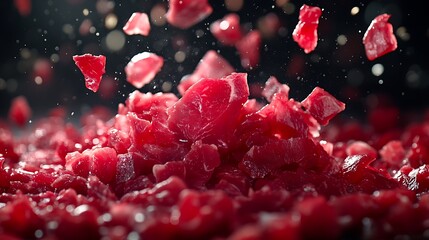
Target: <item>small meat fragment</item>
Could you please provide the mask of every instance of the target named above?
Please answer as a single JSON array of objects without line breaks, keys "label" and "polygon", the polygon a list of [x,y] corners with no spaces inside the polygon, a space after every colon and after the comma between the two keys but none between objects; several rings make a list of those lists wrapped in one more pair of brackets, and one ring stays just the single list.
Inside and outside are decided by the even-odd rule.
[{"label": "small meat fragment", "polygon": [[24,96],[20,96],[13,99],[9,113],[9,119],[17,125],[21,127],[23,127],[27,123],[31,116],[31,109],[25,97]]},{"label": "small meat fragment", "polygon": [[149,83],[162,68],[164,62],[163,58],[155,54],[147,52],[143,52],[134,56],[125,68],[125,72],[127,76],[127,81],[137,88],[141,88],[145,85]]},{"label": "small meat fragment", "polygon": [[340,112],[345,109],[345,104],[337,99],[327,92],[321,88],[317,87],[309,94],[307,98],[302,101],[302,104],[313,117],[322,125],[327,125],[330,120]]},{"label": "small meat fragment", "polygon": [[318,7],[312,7],[304,4],[300,9],[299,21],[294,30],[292,35],[295,42],[297,42],[301,48],[303,48],[305,53],[310,53],[316,48],[317,44],[318,37],[317,30],[319,22],[319,19],[323,11]]},{"label": "small meat fragment", "polygon": [[217,40],[223,44],[228,46],[232,46],[241,39],[242,35],[242,33],[240,27],[240,19],[238,15],[236,14],[228,14],[222,19],[218,20],[214,22],[210,25],[210,30]]},{"label": "small meat fragment", "polygon": [[271,102],[275,94],[279,93],[287,99],[288,97],[290,88],[286,84],[282,84],[278,82],[277,78],[273,76],[272,76],[266,81],[265,86],[262,92],[262,94],[268,102]]},{"label": "small meat fragment", "polygon": [[126,34],[131,35],[141,35],[146,36],[149,34],[150,30],[150,24],[149,19],[146,13],[144,13],[134,12],[128,21],[123,28],[123,30]]},{"label": "small meat fragment", "polygon": [[207,17],[211,14],[213,10],[211,6],[209,5],[208,0],[169,0],[169,9],[166,14],[166,18],[169,23],[174,26],[182,29],[186,29],[196,24],[201,21]]},{"label": "small meat fragment", "polygon": [[21,16],[26,16],[30,15],[32,7],[32,3],[31,0],[14,0],[14,4],[18,11]]},{"label": "small meat fragment", "polygon": [[261,36],[259,31],[255,30],[250,32],[238,42],[237,41],[236,47],[239,53],[241,61],[241,65],[246,69],[251,69],[255,67],[259,64],[260,56]]},{"label": "small meat fragment", "polygon": [[185,91],[202,78],[219,78],[224,77],[234,72],[234,68],[220,55],[214,50],[209,50],[203,57],[198,64],[191,76],[182,79],[178,87],[178,91],[182,96],[185,92]]},{"label": "small meat fragment", "polygon": [[81,71],[85,78],[85,84],[88,89],[94,92],[97,92],[101,81],[102,76],[105,72],[106,57],[102,55],[98,56],[94,56],[90,54],[86,54],[82,55],[76,55],[72,57],[75,63]]},{"label": "small meat fragment", "polygon": [[373,19],[373,20],[364,35],[363,39],[363,43],[365,47],[366,56],[369,60],[373,60],[377,58],[393,51],[397,48],[397,42],[396,38],[393,33],[393,29],[392,25],[388,21],[391,15],[387,14],[382,14]]}]

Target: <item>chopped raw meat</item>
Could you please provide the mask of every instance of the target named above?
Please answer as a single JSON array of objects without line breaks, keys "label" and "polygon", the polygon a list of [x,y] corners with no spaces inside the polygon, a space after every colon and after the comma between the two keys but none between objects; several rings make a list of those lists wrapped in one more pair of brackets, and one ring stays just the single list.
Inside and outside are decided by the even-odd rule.
[{"label": "chopped raw meat", "polygon": [[240,25],[240,19],[238,15],[233,13],[227,15],[222,19],[218,20],[214,22],[210,25],[210,29],[211,33],[215,36],[217,40],[223,44],[228,46],[232,46],[240,40],[242,36]]},{"label": "chopped raw meat", "polygon": [[194,84],[202,78],[221,78],[226,76],[234,72],[234,68],[220,55],[214,50],[209,50],[203,57],[199,62],[195,70],[190,76],[183,78],[178,86],[179,93],[183,96],[186,91]]},{"label": "chopped raw meat", "polygon": [[302,104],[311,115],[322,125],[327,125],[330,120],[345,109],[345,104],[334,97],[321,88],[317,87],[309,94],[307,98],[302,101]]},{"label": "chopped raw meat", "polygon": [[164,63],[163,58],[153,53],[144,52],[134,56],[125,68],[125,72],[127,76],[127,81],[137,88],[141,88],[145,85],[152,81],[155,76],[161,69]]},{"label": "chopped raw meat", "polygon": [[260,56],[261,38],[259,31],[255,30],[250,32],[239,41],[236,43],[236,47],[240,55],[241,63],[242,66],[246,69],[251,69],[257,66],[259,63]]},{"label": "chopped raw meat", "polygon": [[[192,141],[201,140],[205,143],[224,147],[230,142],[232,133],[237,123],[240,112],[248,97],[249,93],[246,74],[233,74],[221,79],[215,79],[203,78],[191,87],[178,102],[168,109],[168,125],[170,129],[178,134],[180,138],[186,141]],[[189,119],[192,119],[192,124],[189,124]]]},{"label": "chopped raw meat", "polygon": [[310,53],[316,48],[318,39],[318,35],[317,30],[319,22],[319,19],[322,14],[322,10],[318,7],[314,7],[310,6],[304,4],[300,9],[299,17],[299,21],[294,30],[292,34],[294,41],[298,43],[301,48],[303,48],[305,53]]},{"label": "chopped raw meat", "polygon": [[169,9],[166,15],[166,20],[172,25],[179,28],[185,29],[190,27],[194,25],[203,20],[211,14],[213,10],[207,0],[169,0]]},{"label": "chopped raw meat", "polygon": [[141,35],[146,36],[149,34],[150,30],[150,24],[149,19],[146,13],[144,13],[134,12],[127,22],[123,28],[123,30],[126,34],[131,35],[136,35],[140,34]]},{"label": "chopped raw meat", "polygon": [[105,72],[106,57],[102,55],[98,56],[94,56],[90,54],[86,54],[82,55],[77,55],[73,56],[73,60],[83,74],[85,78],[85,84],[88,89],[94,92],[97,92],[102,78],[102,76]]},{"label": "chopped raw meat", "polygon": [[387,14],[381,14],[372,20],[370,25],[364,35],[363,39],[363,43],[365,47],[366,56],[369,60],[373,60],[377,58],[393,51],[397,48],[397,41],[395,36],[393,33],[393,26],[388,21],[391,15]]},{"label": "chopped raw meat", "polygon": [[25,97],[24,96],[20,96],[13,99],[9,112],[9,118],[12,122],[21,127],[23,127],[27,123],[31,116],[31,109]]}]

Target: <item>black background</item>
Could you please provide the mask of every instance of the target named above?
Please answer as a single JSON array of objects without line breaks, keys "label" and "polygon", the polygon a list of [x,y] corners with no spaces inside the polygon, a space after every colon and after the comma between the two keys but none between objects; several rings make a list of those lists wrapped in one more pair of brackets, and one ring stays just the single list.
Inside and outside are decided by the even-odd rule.
[{"label": "black background", "polygon": [[[413,109],[419,110],[429,106],[429,60],[428,56],[429,32],[427,15],[424,11],[424,4],[413,1],[386,0],[382,1],[290,1],[296,8],[292,14],[285,13],[282,8],[275,6],[275,1],[265,0],[246,0],[242,9],[236,13],[240,15],[242,24],[248,28],[256,28],[259,18],[271,12],[276,13],[282,23],[284,35],[278,35],[273,38],[263,40],[260,67],[249,72],[249,82],[264,82],[271,74],[291,87],[290,96],[301,100],[316,86],[321,86],[347,104],[346,116],[355,117],[362,116],[370,106],[368,100],[381,93],[389,97],[394,104],[406,110]],[[17,83],[16,88],[0,87],[0,117],[6,118],[11,99],[19,95],[27,96],[36,118],[44,115],[50,109],[56,106],[64,106],[68,112],[78,115],[84,110],[97,105],[104,105],[115,110],[118,103],[123,102],[128,94],[136,89],[126,82],[123,69],[133,55],[145,51],[155,52],[165,58],[164,67],[152,83],[140,90],[144,92],[158,92],[162,83],[167,80],[176,85],[183,75],[191,73],[200,59],[207,50],[212,49],[218,50],[239,71],[245,71],[240,65],[239,57],[234,48],[223,46],[216,41],[207,29],[208,24],[222,17],[229,12],[221,0],[209,1],[215,10],[207,19],[187,30],[180,30],[168,25],[160,27],[152,25],[152,31],[148,37],[138,36],[126,36],[126,45],[121,51],[112,53],[103,48],[103,39],[111,30],[104,28],[104,15],[98,13],[95,6],[97,1],[92,0],[68,1],[33,1],[32,11],[29,16],[20,16],[11,0],[0,1],[0,81],[7,85],[13,80]],[[404,27],[409,35],[409,40],[398,38],[398,50],[373,61],[367,60],[362,43],[362,37],[372,19],[380,13],[392,13],[391,22],[395,31],[400,27]],[[83,77],[71,59],[72,55],[89,52],[95,54],[102,54],[107,56],[106,75],[116,78],[117,92],[108,100],[86,89],[84,85]],[[308,55],[304,53],[292,39],[291,34],[298,20],[299,7],[304,4],[322,7],[323,12],[319,27],[319,43],[315,51]],[[116,29],[121,29],[131,14],[136,11],[147,12],[156,4],[161,3],[167,5],[167,1],[128,1],[115,1],[115,8],[111,11],[119,17]],[[51,81],[39,85],[35,84],[32,74],[32,65],[37,58],[48,58],[61,52],[68,54],[60,58],[60,62],[52,63],[54,76]],[[174,46],[175,39],[184,39],[187,44],[184,50],[187,54],[185,61],[179,64],[174,59],[174,55],[177,50]],[[77,30],[84,19],[91,19],[99,35],[91,34],[82,37]],[[371,67],[378,62],[384,66],[384,73],[380,76],[374,76],[371,72]],[[74,26],[75,33],[73,38],[63,32],[64,23]],[[302,59],[303,70],[294,72],[289,66]],[[349,41],[343,46],[338,45],[336,39],[340,35],[345,35]],[[30,59],[22,59],[21,50],[26,49],[32,53]],[[356,5],[361,11],[353,17],[349,12]],[[355,80],[350,74],[357,71],[361,74],[360,82]],[[206,34],[201,38],[196,38],[196,30],[203,30]],[[87,17],[82,12],[85,8],[91,11]],[[162,48],[155,47],[161,43],[165,43]]]}]

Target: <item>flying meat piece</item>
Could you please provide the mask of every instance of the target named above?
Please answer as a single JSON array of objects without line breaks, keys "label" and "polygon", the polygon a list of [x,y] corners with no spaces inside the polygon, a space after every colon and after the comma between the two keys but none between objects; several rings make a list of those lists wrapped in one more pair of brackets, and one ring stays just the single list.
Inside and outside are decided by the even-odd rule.
[{"label": "flying meat piece", "polygon": [[261,37],[260,32],[256,30],[250,32],[245,36],[238,42],[237,41],[236,47],[240,55],[241,60],[241,64],[244,68],[249,70],[255,67],[259,64],[260,55]]},{"label": "flying meat piece", "polygon": [[162,68],[164,62],[163,58],[153,53],[144,52],[134,56],[125,68],[125,72],[127,76],[127,81],[137,88],[141,88],[152,80],[155,76]]},{"label": "flying meat piece", "polygon": [[178,90],[181,95],[184,95],[185,91],[202,78],[219,78],[224,77],[234,72],[234,68],[220,55],[214,50],[209,50],[203,57],[198,64],[196,68],[192,74],[189,77],[183,78],[178,86]]},{"label": "flying meat piece", "polygon": [[76,55],[72,57],[75,63],[81,71],[85,78],[85,84],[88,89],[94,92],[97,92],[101,81],[102,76],[105,72],[106,57],[102,55],[98,56],[94,56],[90,54],[86,54],[82,55]]},{"label": "flying meat piece", "polygon": [[322,125],[327,125],[332,118],[336,116],[340,112],[342,112],[345,108],[345,104],[334,97],[323,89],[319,87],[315,87],[313,91],[309,94],[307,98],[302,101],[302,104],[313,117]]},{"label": "flying meat piece", "polygon": [[238,15],[233,13],[227,15],[222,19],[218,20],[214,22],[210,25],[210,30],[217,40],[223,44],[228,46],[232,46],[241,39],[242,35],[241,29],[240,26],[240,19]]},{"label": "flying meat piece", "polygon": [[144,13],[134,12],[128,21],[123,28],[123,30],[126,34],[131,35],[141,35],[146,36],[149,34],[150,30],[150,24],[149,19],[146,13]]},{"label": "flying meat piece", "polygon": [[14,0],[14,4],[18,11],[21,16],[26,16],[30,15],[32,7],[32,3],[31,0]]},{"label": "flying meat piece", "polygon": [[364,35],[363,39],[363,43],[365,47],[366,56],[369,60],[373,60],[377,58],[393,51],[397,48],[397,42],[396,38],[393,33],[393,29],[392,25],[388,21],[391,15],[387,14],[381,14],[374,19],[371,23]]},{"label": "flying meat piece", "polygon": [[317,30],[319,22],[319,19],[323,11],[318,7],[312,7],[305,4],[301,7],[299,17],[299,21],[294,30],[292,35],[295,42],[297,42],[301,48],[303,48],[305,53],[310,53],[316,48],[317,44],[318,37]]},{"label": "flying meat piece", "polygon": [[174,26],[182,29],[186,29],[196,24],[201,21],[207,17],[211,14],[213,10],[211,6],[209,5],[208,0],[169,0],[169,9],[166,15],[166,18],[169,23]]},{"label": "flying meat piece", "polygon": [[17,125],[21,127],[25,125],[27,123],[31,116],[31,109],[25,97],[21,96],[17,97],[12,100],[11,107],[9,111],[9,119]]}]

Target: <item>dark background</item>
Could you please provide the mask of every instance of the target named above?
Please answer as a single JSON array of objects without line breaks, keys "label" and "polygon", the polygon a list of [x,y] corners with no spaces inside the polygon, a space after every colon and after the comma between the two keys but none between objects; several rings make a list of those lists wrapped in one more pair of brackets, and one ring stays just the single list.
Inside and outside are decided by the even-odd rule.
[{"label": "dark background", "polygon": [[[209,1],[214,9],[213,14],[203,21],[187,30],[180,30],[168,25],[158,26],[152,24],[152,30],[149,36],[125,36],[125,46],[119,51],[112,52],[106,47],[105,38],[113,30],[120,30],[134,11],[149,12],[157,3],[167,7],[167,1],[126,0],[122,1],[95,0],[33,1],[31,13],[27,16],[20,15],[12,0],[2,0],[0,4],[0,117],[6,118],[11,99],[19,95],[26,96],[36,118],[45,115],[50,108],[64,106],[70,115],[78,115],[91,107],[103,105],[115,110],[119,102],[123,102],[128,94],[136,89],[125,81],[124,67],[135,54],[145,51],[157,53],[165,58],[164,66],[153,82],[140,90],[144,92],[160,92],[165,81],[173,84],[172,91],[176,93],[175,86],[185,74],[191,73],[202,56],[209,49],[218,50],[239,71],[245,71],[240,65],[239,56],[234,48],[223,46],[216,41],[207,29],[208,24],[231,12],[226,7],[223,0]],[[429,32],[427,14],[422,2],[393,0],[375,1],[290,1],[285,5],[277,6],[275,0],[245,0],[244,6],[238,11],[244,28],[257,28],[261,17],[274,12],[279,18],[282,28],[274,37],[263,39],[260,67],[249,72],[249,82],[262,84],[271,74],[291,87],[290,96],[301,100],[316,86],[321,86],[347,104],[346,116],[354,118],[362,116],[383,94],[403,110],[420,110],[429,106],[429,64],[428,54]],[[391,20],[398,42],[398,50],[373,61],[367,60],[362,43],[362,38],[371,20],[382,12],[392,14]],[[298,20],[299,7],[304,4],[322,7],[323,12],[319,27],[319,40],[317,50],[306,55],[292,39],[291,34]],[[112,90],[92,92],[85,88],[83,77],[72,61],[72,55],[85,53],[100,54],[107,56],[106,76],[111,77]],[[42,58],[52,65],[51,76],[45,76],[38,85],[34,79],[41,74],[33,69]],[[89,19],[95,28],[93,33],[83,34],[78,31],[84,19]],[[114,29],[105,28],[104,21],[108,13],[117,15],[118,23]],[[382,64],[385,69],[381,76],[375,76],[371,70],[374,64]],[[179,50],[186,53],[186,58],[181,64],[175,60],[174,55]],[[106,12],[97,11],[97,6],[107,6],[113,3],[115,7]],[[338,44],[337,39],[340,34],[348,38],[345,45]],[[361,10],[354,16],[349,12],[356,6]],[[82,13],[85,8],[90,13],[86,16]],[[402,28],[402,34],[395,32]],[[196,37],[202,31],[204,36]]]}]

